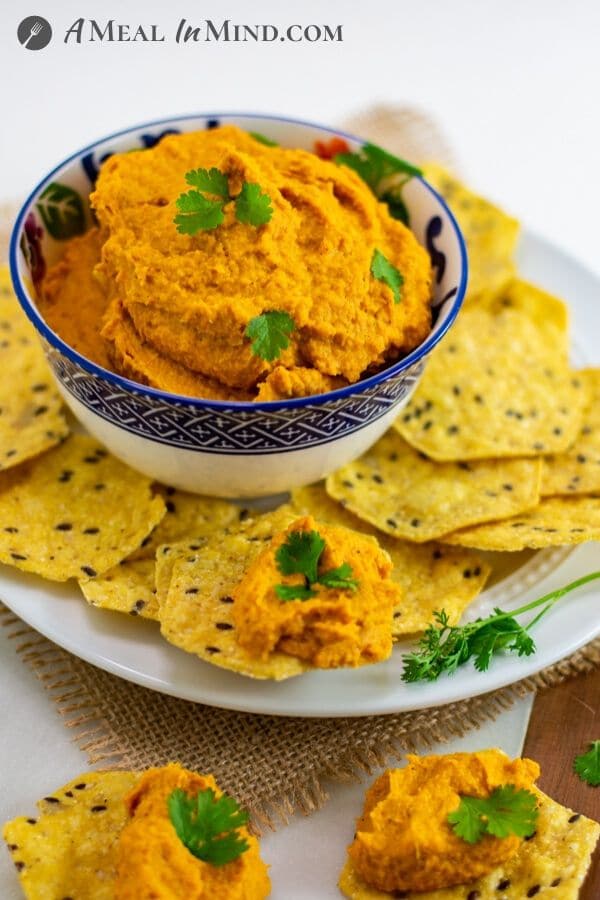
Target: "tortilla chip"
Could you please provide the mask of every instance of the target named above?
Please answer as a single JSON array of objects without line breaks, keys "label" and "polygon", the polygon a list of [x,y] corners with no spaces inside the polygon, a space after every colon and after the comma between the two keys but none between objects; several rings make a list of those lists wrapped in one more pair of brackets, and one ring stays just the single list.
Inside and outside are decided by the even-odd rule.
[{"label": "tortilla chip", "polygon": [[477,295],[481,290],[498,287],[516,272],[513,260],[520,227],[518,221],[467,188],[436,163],[427,163],[424,169],[426,179],[446,200],[458,222],[466,241],[469,259],[469,296]]},{"label": "tortilla chip", "polygon": [[416,451],[396,431],[390,431],[361,458],[331,474],[326,483],[327,492],[354,513],[388,534],[420,543],[431,540],[471,524],[507,517],[535,506],[539,499],[540,462],[534,459],[504,460],[483,460],[467,463],[436,463]]},{"label": "tortilla chip", "polygon": [[429,892],[384,892],[371,888],[361,881],[352,863],[348,859],[340,877],[339,886],[343,894],[352,900],[385,900],[402,896],[416,900],[521,900],[538,895],[556,900],[576,900],[590,864],[593,851],[600,835],[600,827],[597,823],[562,806],[536,789],[540,801],[537,829],[533,837],[523,842],[517,854],[510,860],[487,875],[468,884]]},{"label": "tortilla chip", "polygon": [[492,568],[476,554],[460,548],[452,548],[436,542],[419,544],[390,537],[351,513],[326,493],[324,485],[320,484],[298,489],[292,491],[292,506],[301,514],[311,514],[318,520],[343,526],[376,537],[379,544],[391,557],[394,567],[391,578],[403,588],[403,601],[394,608],[392,633],[394,638],[423,631],[433,620],[433,613],[444,607],[452,624],[457,623],[467,607],[483,589]]},{"label": "tortilla chip", "polygon": [[17,870],[23,893],[28,900],[41,900],[84,897],[88,900],[113,900],[116,871],[116,851],[120,833],[128,817],[124,797],[140,778],[136,772],[87,772],[38,803],[41,814],[38,818],[19,817],[6,824],[2,832]]},{"label": "tortilla chip", "polygon": [[234,532],[210,538],[200,550],[185,557],[179,557],[173,565],[170,584],[166,596],[160,595],[160,610],[161,632],[168,641],[212,664],[255,678],[279,680],[303,673],[308,666],[299,659],[282,653],[272,653],[268,660],[257,660],[238,644],[235,633],[231,592],[241,579],[244,572],[265,547],[275,533],[287,527],[295,518],[287,506],[249,521]]},{"label": "tortilla chip", "polygon": [[192,494],[169,487],[159,486],[158,491],[165,499],[166,513],[155,529],[142,543],[140,548],[130,555],[130,559],[154,559],[158,548],[162,545],[183,540],[191,535],[198,536],[208,536],[231,524],[244,520],[248,515],[248,510],[227,501]]},{"label": "tortilla chip", "polygon": [[133,551],[164,515],[165,507],[162,498],[152,495],[151,481],[114,458],[95,439],[77,433],[59,446],[15,469],[0,474],[0,561],[59,582],[74,577],[82,580],[106,572]]},{"label": "tortilla chip", "polygon": [[587,369],[579,372],[579,376],[587,387],[588,397],[588,405],[584,411],[580,433],[571,447],[564,453],[545,457],[542,463],[541,496],[583,494],[600,491],[600,369]]},{"label": "tortilla chip", "polygon": [[80,586],[84,596],[90,605],[100,608],[158,621],[158,606],[155,583],[155,562],[151,559],[124,560],[100,576],[80,582]]},{"label": "tortilla chip", "polygon": [[1,266],[0,274],[0,470],[8,469],[43,452],[59,443],[67,436],[69,429],[62,412],[62,402],[38,338],[14,296],[7,267]]},{"label": "tortilla chip", "polygon": [[445,536],[444,541],[449,544],[494,551],[518,551],[526,548],[539,549],[552,546],[577,544],[600,539],[600,495],[575,497],[555,497],[543,499],[538,506],[529,512],[500,521],[471,527]]},{"label": "tortilla chip", "polygon": [[[156,551],[155,570],[154,576],[159,607],[161,601],[167,594],[175,564],[181,559],[192,557],[206,544],[209,538],[205,536],[198,536],[174,543],[161,545]],[[220,536],[231,533],[226,527]]]},{"label": "tortilla chip", "polygon": [[[579,433],[586,394],[583,382],[567,365],[568,334],[551,323],[542,326],[539,321],[539,298],[536,293],[525,294],[521,291],[520,306],[471,307],[463,309],[451,331],[431,356],[417,390],[394,425],[407,441],[433,459],[443,461],[522,456],[562,452],[568,449]],[[525,295],[529,301],[531,315],[525,313]]]},{"label": "tortilla chip", "polygon": [[485,291],[478,299],[478,305],[496,316],[507,308],[523,314],[530,318],[545,335],[549,343],[554,343],[557,352],[562,352],[566,360],[569,355],[569,337],[570,319],[569,310],[565,302],[527,281],[515,277],[498,289]]}]

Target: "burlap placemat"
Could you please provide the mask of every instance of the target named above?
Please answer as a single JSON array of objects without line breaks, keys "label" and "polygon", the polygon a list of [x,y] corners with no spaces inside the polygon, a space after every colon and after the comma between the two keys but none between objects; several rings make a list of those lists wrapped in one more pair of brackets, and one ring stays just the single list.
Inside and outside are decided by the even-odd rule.
[{"label": "burlap placemat", "polygon": [[0,605],[0,619],[20,658],[37,674],[79,747],[87,753],[90,764],[107,768],[143,768],[177,760],[189,768],[213,773],[221,786],[240,798],[252,814],[257,827],[276,827],[296,811],[307,814],[319,808],[327,799],[326,780],[352,781],[408,751],[421,749],[460,736],[495,717],[528,692],[545,689],[600,665],[600,640],[596,640],[570,658],[510,687],[457,703],[416,712],[364,718],[322,719],[284,718],[231,712],[184,701],[134,685],[93,667],[48,641]]},{"label": "burlap placemat", "polygon": [[[276,827],[297,810],[307,814],[319,808],[327,800],[326,780],[351,781],[409,750],[421,749],[462,735],[498,715],[526,693],[545,689],[600,665],[600,639],[538,675],[501,690],[450,705],[410,713],[366,718],[324,719],[280,718],[225,711],[169,697],[121,680],[78,659],[42,637],[0,604],[0,619],[21,660],[35,672],[91,766],[141,768],[176,760],[193,769],[213,773],[222,787],[236,795],[252,813],[256,827]],[[378,108],[345,123],[347,127],[412,159],[435,158],[451,163],[451,154],[433,122],[416,110]],[[0,259],[3,235],[0,226]]]}]

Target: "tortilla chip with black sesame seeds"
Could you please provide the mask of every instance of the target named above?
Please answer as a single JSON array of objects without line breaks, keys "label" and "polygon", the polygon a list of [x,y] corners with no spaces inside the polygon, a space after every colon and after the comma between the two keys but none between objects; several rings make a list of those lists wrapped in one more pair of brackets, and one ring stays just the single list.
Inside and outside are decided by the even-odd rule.
[{"label": "tortilla chip with black sesame seeds", "polygon": [[528,548],[539,549],[552,546],[568,545],[600,540],[600,494],[568,497],[554,497],[544,498],[537,507],[525,513],[500,521],[473,526],[445,536],[443,540],[449,544],[491,551],[517,551]]},{"label": "tortilla chip with black sesame seeds", "polygon": [[67,436],[69,429],[62,411],[62,403],[37,335],[21,309],[13,293],[7,268],[0,266],[0,397],[0,470],[11,468],[30,458],[34,457],[59,443]]},{"label": "tortilla chip with black sesame seeds", "polygon": [[[577,900],[591,862],[592,854],[600,836],[600,827],[597,823],[562,806],[538,790],[534,789],[539,799],[537,827],[533,837],[524,840],[515,856],[483,877],[463,885],[410,895],[421,900],[524,900],[538,896],[566,900]],[[352,862],[348,859],[340,876],[339,885],[342,894],[352,900],[387,900],[405,895],[399,891],[389,893],[370,887],[361,880]]]},{"label": "tortilla chip with black sesame seeds", "polygon": [[34,817],[19,817],[4,825],[3,835],[16,868],[23,893],[28,900],[41,900],[45,898],[85,898],[89,900],[113,900],[116,874],[116,853],[119,837],[128,817],[124,799],[139,779],[139,774],[132,772],[87,772],[37,803],[41,815]]},{"label": "tortilla chip with black sesame seeds", "polygon": [[583,410],[587,397],[584,383],[568,365],[568,332],[559,326],[558,313],[542,324],[543,291],[527,290],[521,281],[518,304],[506,306],[501,303],[475,305],[462,310],[453,328],[430,357],[422,379],[394,426],[413,446],[437,461],[449,461],[522,456],[564,452],[575,440],[580,430]]},{"label": "tortilla chip with black sesame seeds", "polygon": [[448,203],[460,226],[467,245],[469,260],[469,297],[475,297],[480,291],[501,285],[515,273],[515,266],[513,259],[520,228],[519,222],[488,201],[467,188],[437,163],[426,163],[424,169],[426,180],[443,195]]},{"label": "tortilla chip with black sesame seeds", "polygon": [[292,492],[292,505],[299,514],[311,514],[318,520],[346,527],[376,537],[380,546],[389,554],[394,566],[391,579],[403,588],[403,600],[394,608],[392,634],[395,639],[424,631],[433,620],[434,612],[444,607],[451,624],[457,623],[467,607],[482,591],[491,571],[490,565],[474,552],[461,548],[451,547],[435,542],[419,544],[388,536],[355,515],[327,494],[323,483],[297,489]]},{"label": "tortilla chip with black sesame seeds", "polygon": [[159,597],[161,632],[169,642],[210,663],[254,678],[279,680],[301,674],[308,666],[299,659],[280,652],[271,653],[267,660],[256,659],[237,643],[232,606],[232,592],[248,567],[276,534],[296,519],[288,506],[249,520],[231,533],[214,536],[206,541],[202,548],[191,555],[179,556],[172,565],[170,581],[167,593]]},{"label": "tortilla chip with black sesame seeds", "polygon": [[166,514],[154,530],[142,543],[141,547],[131,555],[130,559],[154,559],[157,550],[161,545],[174,543],[190,536],[207,536],[244,519],[248,513],[246,509],[224,500],[196,495],[168,487],[158,486],[157,490],[163,496],[166,507]]},{"label": "tortilla chip with black sesame seeds", "polygon": [[541,496],[585,494],[600,490],[600,369],[584,369],[577,374],[588,388],[588,403],[584,411],[580,433],[569,449],[565,453],[544,457],[542,464]]},{"label": "tortilla chip with black sesame seeds", "polygon": [[396,432],[391,430],[361,458],[330,475],[326,483],[327,492],[357,516],[369,522],[385,533],[419,543],[432,540],[470,524],[507,517],[535,506],[539,499],[540,462],[536,459],[492,460],[454,463],[436,463],[414,449]]},{"label": "tortilla chip with black sesame seeds", "polygon": [[93,438],[77,434],[43,455],[6,472],[0,472],[0,562],[58,581],[93,578],[113,567],[140,545],[144,538],[162,518],[166,509],[162,498],[153,494],[150,479],[134,471],[111,455]]},{"label": "tortilla chip with black sesame seeds", "polygon": [[101,575],[80,582],[80,587],[85,598],[91,606],[158,621],[158,605],[156,597],[155,576],[155,561],[151,559],[126,559]]}]

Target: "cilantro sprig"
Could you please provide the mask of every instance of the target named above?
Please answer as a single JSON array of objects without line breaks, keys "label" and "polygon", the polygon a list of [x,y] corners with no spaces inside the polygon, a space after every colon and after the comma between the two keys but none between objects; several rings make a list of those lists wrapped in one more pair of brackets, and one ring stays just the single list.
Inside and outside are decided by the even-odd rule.
[{"label": "cilantro sprig", "polygon": [[289,314],[283,311],[270,311],[255,317],[249,321],[244,333],[252,342],[251,349],[253,354],[269,362],[279,357],[282,351],[289,346],[291,333],[295,330],[295,322]]},{"label": "cilantro sprig", "polygon": [[588,751],[577,756],[574,761],[573,766],[575,772],[579,777],[583,781],[594,787],[600,786],[600,740],[594,740],[589,745]]},{"label": "cilantro sprig", "polygon": [[217,168],[208,169],[202,168],[188,171],[185,176],[186,183],[194,189],[181,194],[176,201],[178,212],[174,219],[178,232],[182,234],[194,235],[201,230],[213,230],[223,223],[226,203],[234,202],[237,221],[257,227],[267,224],[271,219],[273,212],[270,197],[262,191],[260,185],[244,181],[240,193],[233,199],[230,194],[228,176]]},{"label": "cilantro sprig", "polygon": [[[395,218],[408,225],[409,219],[407,208],[402,198],[402,188],[412,177],[424,175],[421,169],[371,143],[365,143],[357,153],[340,153],[335,156],[334,161],[353,169],[367,184],[375,195],[388,205],[389,212]],[[393,184],[386,184],[392,176],[396,176]]]},{"label": "cilantro sprig", "polygon": [[215,792],[209,788],[199,791],[194,798],[177,788],[169,796],[167,802],[170,819],[180,840],[195,857],[216,866],[222,866],[236,859],[250,847],[245,837],[240,836],[238,829],[247,824],[249,818],[247,813],[239,808],[237,801],[226,794],[216,798]]},{"label": "cilantro sprig", "polygon": [[[535,652],[536,646],[529,632],[536,623],[566,594],[600,577],[600,571],[588,574],[509,613],[495,607],[493,615],[462,625],[450,626],[448,614],[443,610],[434,613],[434,624],[429,625],[420,640],[418,650],[403,657],[404,666],[402,678],[405,682],[434,681],[443,673],[451,674],[472,658],[477,671],[487,671],[493,657],[504,651],[513,652],[520,656],[529,656]],[[522,626],[516,621],[516,617],[538,608],[542,608],[528,625]]]},{"label": "cilantro sprig", "polygon": [[378,280],[383,282],[388,285],[392,291],[395,305],[401,301],[401,290],[404,283],[404,278],[402,274],[386,257],[379,249],[375,249],[372,257],[370,270],[373,276]]},{"label": "cilantro sprig", "polygon": [[318,583],[324,587],[355,591],[358,587],[358,581],[354,579],[352,567],[347,563],[319,574],[318,568],[326,544],[319,532],[313,530],[309,532],[293,531],[288,535],[286,540],[278,549],[275,556],[278,570],[283,575],[301,574],[304,578],[304,583],[296,585],[277,584],[274,591],[282,601],[306,600],[317,595],[315,587]]},{"label": "cilantro sprig", "polygon": [[531,792],[524,789],[517,790],[514,785],[509,784],[495,788],[487,799],[462,795],[459,807],[448,815],[448,820],[457,836],[471,845],[479,842],[486,834],[501,838],[513,835],[523,838],[531,836],[535,830],[538,813],[536,796]]}]

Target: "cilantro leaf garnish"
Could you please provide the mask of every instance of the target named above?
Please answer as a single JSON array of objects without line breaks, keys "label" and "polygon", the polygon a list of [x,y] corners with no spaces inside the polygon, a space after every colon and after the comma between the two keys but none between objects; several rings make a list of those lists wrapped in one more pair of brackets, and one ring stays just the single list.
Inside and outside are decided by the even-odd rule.
[{"label": "cilantro leaf garnish", "polygon": [[304,584],[296,585],[276,585],[275,591],[280,600],[306,600],[318,595],[313,586],[320,584],[328,588],[348,589],[354,591],[358,588],[358,581],[354,579],[352,567],[346,562],[319,575],[318,570],[319,563],[326,546],[325,541],[319,533],[313,530],[309,532],[299,531],[292,531],[276,552],[275,557],[278,569],[283,575],[293,575],[298,574],[304,576]]},{"label": "cilantro leaf garnish", "polygon": [[263,193],[259,185],[255,183],[244,182],[240,193],[235,200],[236,217],[240,222],[258,227],[267,224],[271,219],[273,212],[270,198],[267,194]]},{"label": "cilantro leaf garnish", "polygon": [[303,574],[310,584],[315,583],[318,579],[318,563],[326,545],[325,541],[317,531],[306,532],[302,531],[292,531],[287,537],[286,541],[278,549],[275,556],[278,569],[283,575]]},{"label": "cilantro leaf garnish", "polygon": [[383,282],[389,286],[393,293],[395,305],[401,301],[401,289],[404,282],[404,278],[400,271],[390,262],[380,250],[375,249],[371,261],[371,274],[378,280]]},{"label": "cilantro leaf garnish", "polygon": [[177,231],[182,234],[192,235],[201,230],[211,230],[219,226],[224,220],[223,205],[221,201],[208,199],[196,190],[192,190],[180,195],[176,202],[179,214],[175,216],[174,221],[177,226]]},{"label": "cilantro leaf garnish", "polygon": [[273,213],[269,196],[261,191],[260,185],[244,181],[240,193],[234,200],[230,195],[228,176],[217,168],[202,168],[188,171],[185,176],[186,182],[194,189],[180,195],[175,202],[180,213],[173,218],[179,233],[193,235],[200,230],[212,230],[224,222],[224,205],[234,202],[237,221],[257,227],[269,223]]},{"label": "cilantro leaf garnish", "polygon": [[245,837],[240,836],[238,829],[248,823],[248,813],[240,809],[235,799],[225,794],[217,798],[214,791],[209,788],[199,791],[194,798],[178,788],[169,795],[167,802],[170,819],[180,840],[195,857],[216,866],[224,865],[236,859],[250,847]]},{"label": "cilantro leaf garnish", "polygon": [[319,583],[327,587],[332,588],[350,589],[355,590],[358,585],[358,581],[352,578],[353,572],[352,567],[347,563],[343,563],[341,566],[331,569],[320,575],[318,579]]},{"label": "cilantro leaf garnish", "polygon": [[251,349],[253,354],[269,362],[279,357],[280,353],[289,346],[291,333],[295,330],[295,322],[288,313],[281,311],[269,311],[255,317],[249,321],[244,333],[252,342]]},{"label": "cilantro leaf garnish", "polygon": [[600,740],[594,740],[589,745],[589,750],[585,753],[579,755],[575,758],[573,766],[575,772],[580,779],[595,787],[600,785]]},{"label": "cilantro leaf garnish", "polygon": [[303,585],[289,585],[279,584],[275,586],[275,594],[283,601],[301,600],[302,601],[307,600],[317,595],[317,592],[311,588]]},{"label": "cilantro leaf garnish", "polygon": [[250,136],[260,143],[266,146],[270,147],[274,147],[279,146],[278,143],[267,137],[261,133],[252,131],[249,132]]},{"label": "cilantro leaf garnish", "polygon": [[186,182],[191,186],[202,192],[212,194],[222,198],[224,200],[229,200],[229,188],[227,176],[217,168],[214,167],[209,170],[204,168],[188,171],[185,176]]},{"label": "cilantro leaf garnish", "polygon": [[410,177],[419,176],[423,174],[421,169],[371,143],[365,143],[357,153],[346,153],[338,154],[335,158],[335,162],[352,168],[369,186],[373,192],[377,194],[381,183],[384,178],[400,174]]},{"label": "cilantro leaf garnish", "polygon": [[[491,616],[461,625],[450,625],[448,615],[443,609],[434,613],[434,623],[429,625],[420,639],[417,651],[403,656],[404,667],[402,677],[405,682],[434,681],[443,673],[450,674],[473,657],[477,671],[486,671],[493,657],[502,651],[514,652],[521,656],[529,656],[537,650],[529,631],[563,596],[579,587],[600,577],[600,572],[594,572],[582,577],[531,602],[509,613],[497,608]],[[522,626],[516,621],[516,617],[540,607],[540,611],[527,626]]]},{"label": "cilantro leaf garnish", "polygon": [[459,807],[448,815],[448,822],[452,825],[454,833],[469,844],[476,844],[487,834],[500,838],[505,838],[512,834],[522,838],[528,837],[534,833],[538,814],[536,796],[531,792],[523,789],[517,790],[514,785],[509,784],[494,789],[488,798],[479,798],[467,796],[462,796]]},{"label": "cilantro leaf garnish", "polygon": [[[390,214],[408,226],[408,211],[401,196],[402,187],[414,176],[422,176],[423,172],[419,168],[371,143],[365,143],[357,153],[339,153],[334,158],[335,162],[353,169],[370,188],[374,194],[387,204]],[[397,176],[392,186],[385,182],[393,176]]]}]

